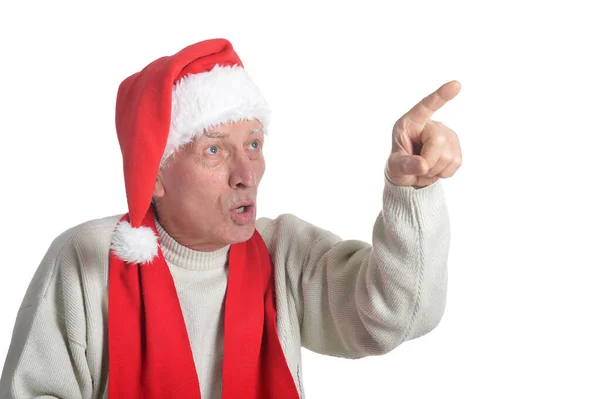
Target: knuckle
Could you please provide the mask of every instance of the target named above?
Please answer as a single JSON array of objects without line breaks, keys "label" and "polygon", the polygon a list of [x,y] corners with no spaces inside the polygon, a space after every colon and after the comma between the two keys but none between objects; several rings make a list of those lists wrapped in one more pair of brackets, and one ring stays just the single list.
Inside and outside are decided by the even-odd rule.
[{"label": "knuckle", "polygon": [[453,170],[449,171],[445,171],[441,173],[440,174],[439,176],[443,178],[448,178],[453,176],[455,172],[456,171]]},{"label": "knuckle", "polygon": [[402,134],[408,130],[410,124],[410,120],[404,117],[403,117],[396,121],[393,128],[395,134]]},{"label": "knuckle", "polygon": [[442,146],[445,145],[448,141],[447,137],[443,135],[439,134],[436,134],[431,137],[431,140],[434,145]]},{"label": "knuckle", "polygon": [[453,155],[448,153],[445,153],[441,155],[440,158],[441,161],[446,164],[451,163],[453,160]]}]

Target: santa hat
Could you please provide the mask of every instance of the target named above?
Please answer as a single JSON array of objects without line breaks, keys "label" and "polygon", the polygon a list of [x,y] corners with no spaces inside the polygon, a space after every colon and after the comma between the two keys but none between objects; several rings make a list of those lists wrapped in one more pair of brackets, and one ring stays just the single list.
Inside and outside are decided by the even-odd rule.
[{"label": "santa hat", "polygon": [[172,56],[159,58],[141,71],[125,79],[119,87],[116,105],[116,129],[122,153],[129,221],[123,220],[118,224],[112,238],[111,247],[117,257],[127,262],[144,264],[150,262],[158,255],[158,239],[151,226],[144,226],[143,222],[150,209],[153,192],[159,168],[181,147],[203,133],[207,129],[223,123],[254,119],[261,121],[265,134],[268,127],[270,112],[268,105],[260,91],[248,74],[230,42],[224,39],[210,39],[187,47]]}]

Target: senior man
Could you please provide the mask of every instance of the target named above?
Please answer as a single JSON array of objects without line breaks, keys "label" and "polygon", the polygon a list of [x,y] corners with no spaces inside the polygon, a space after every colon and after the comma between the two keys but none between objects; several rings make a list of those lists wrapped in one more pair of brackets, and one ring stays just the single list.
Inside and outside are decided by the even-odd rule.
[{"label": "senior man", "polygon": [[269,119],[269,107],[228,40],[215,39],[198,42],[169,57],[160,58],[122,82],[117,95],[116,128],[123,158],[128,214],[89,221],[64,232],[51,245],[34,276],[18,314],[0,385],[0,398],[104,398],[115,399],[302,398],[301,346],[331,356],[356,358],[387,353],[405,341],[426,334],[440,322],[445,306],[447,263],[450,235],[449,220],[440,179],[452,176],[461,165],[461,150],[455,132],[431,119],[432,113],[460,91],[459,82],[449,82],[427,97],[396,122],[393,128],[392,151],[385,168],[383,207],[373,226],[373,244],[341,238],[292,215],[256,219],[257,189],[266,168],[262,150]]}]

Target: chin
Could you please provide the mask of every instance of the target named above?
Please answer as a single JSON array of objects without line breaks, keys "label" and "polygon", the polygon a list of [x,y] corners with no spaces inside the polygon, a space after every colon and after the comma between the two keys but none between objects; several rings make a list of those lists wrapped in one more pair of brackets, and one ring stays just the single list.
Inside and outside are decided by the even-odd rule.
[{"label": "chin", "polygon": [[255,222],[242,226],[235,226],[231,233],[230,240],[231,244],[237,243],[244,242],[248,241],[254,233],[255,229]]}]

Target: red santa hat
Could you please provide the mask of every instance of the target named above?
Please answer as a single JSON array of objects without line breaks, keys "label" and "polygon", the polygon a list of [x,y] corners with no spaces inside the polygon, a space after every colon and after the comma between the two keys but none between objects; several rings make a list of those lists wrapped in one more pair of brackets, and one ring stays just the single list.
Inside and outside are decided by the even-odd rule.
[{"label": "red santa hat", "polygon": [[230,42],[224,39],[210,39],[187,47],[172,56],[159,58],[141,71],[125,79],[119,87],[116,105],[116,129],[122,153],[129,221],[123,220],[118,224],[111,242],[111,247],[117,257],[127,262],[144,264],[150,262],[158,255],[158,239],[151,226],[144,226],[143,221],[150,210],[153,191],[159,168],[164,167],[167,160],[182,146],[203,134],[204,130],[223,123],[254,119],[260,120],[267,134],[270,112],[268,105],[259,89],[249,76]]}]

